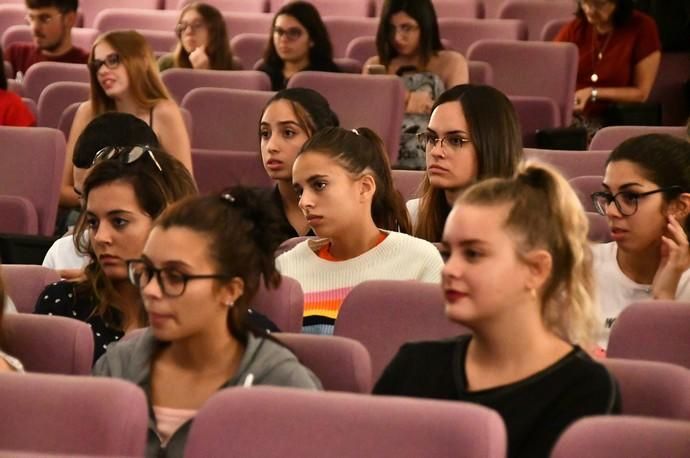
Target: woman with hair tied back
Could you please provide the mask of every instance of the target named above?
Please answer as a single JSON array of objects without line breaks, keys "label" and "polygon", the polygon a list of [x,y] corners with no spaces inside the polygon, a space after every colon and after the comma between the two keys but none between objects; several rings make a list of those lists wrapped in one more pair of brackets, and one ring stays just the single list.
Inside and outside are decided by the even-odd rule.
[{"label": "woman with hair tied back", "polygon": [[426,153],[426,172],[420,190],[421,198],[408,201],[407,205],[414,227],[414,236],[433,242],[440,242],[446,219],[458,195],[466,188],[475,182],[494,177],[509,177],[513,176],[523,156],[521,131],[516,111],[507,96],[491,86],[464,84],[448,89],[434,102],[428,127],[417,135],[420,146]]},{"label": "woman with hair tied back", "polygon": [[213,6],[205,3],[195,2],[186,5],[180,12],[178,23],[175,28],[175,32],[179,40],[173,53],[159,57],[158,64],[161,72],[170,68],[206,69],[215,70],[231,70],[236,69],[234,63],[225,22],[221,12]]},{"label": "woman with hair tied back", "polygon": [[616,382],[602,365],[593,361],[582,348],[591,348],[598,324],[595,303],[591,253],[587,239],[588,220],[576,195],[562,176],[546,167],[528,165],[513,178],[492,178],[476,184],[464,191],[455,203],[446,223],[442,242],[445,261],[442,277],[446,316],[452,321],[469,328],[473,333],[446,340],[404,344],[375,385],[374,393],[474,402],[496,410],[504,420],[508,436],[508,457],[513,458],[546,458],[559,436],[570,424],[585,416],[615,413],[621,408]]},{"label": "woman with hair tied back", "polygon": [[304,388],[314,390],[322,388],[313,372],[303,366],[288,349],[264,333],[253,330],[248,321],[248,308],[262,280],[269,286],[276,286],[281,278],[275,267],[274,253],[281,241],[276,236],[279,218],[264,193],[238,187],[217,195],[189,198],[170,207],[156,220],[140,258],[128,262],[129,278],[141,294],[151,327],[142,334],[112,346],[94,367],[94,374],[129,380],[145,390],[150,408],[147,456],[182,457],[189,430],[197,411],[218,390],[235,386],[269,385]]},{"label": "woman with hair tied back", "polygon": [[192,170],[190,141],[180,109],[173,100],[162,82],[152,51],[143,36],[135,31],[112,31],[100,36],[93,45],[88,62],[91,81],[91,98],[79,106],[74,119],[67,143],[66,158],[60,202],[61,206],[78,207],[78,198],[73,189],[73,172],[72,157],[75,144],[81,133],[89,122],[100,114],[110,111],[116,111],[130,113],[145,121],[156,133],[164,150],[179,160],[188,170]]},{"label": "woman with hair tied back", "polygon": [[690,143],[682,139],[662,134],[650,134],[629,139],[619,145],[608,158],[601,191],[591,194],[596,212],[607,217],[613,242],[593,245],[595,274],[602,306],[604,330],[598,343],[606,349],[610,330],[619,314],[631,303],[653,299],[690,301],[690,250],[688,243],[690,204]]},{"label": "woman with hair tied back", "polygon": [[277,91],[285,88],[289,79],[297,72],[306,71],[341,72],[333,60],[332,47],[328,32],[316,8],[310,3],[303,1],[290,1],[282,6],[275,14],[271,28],[270,35],[262,63],[258,69],[268,74],[271,80],[272,90]]},{"label": "woman with hair tied back", "polygon": [[319,334],[332,334],[340,306],[347,293],[360,282],[376,279],[438,281],[442,262],[437,249],[430,243],[407,235],[410,226],[402,198],[394,187],[388,157],[381,139],[371,130],[364,127],[350,130],[330,126],[318,132],[305,143],[293,166],[292,180],[299,200],[299,206],[318,238],[302,242],[275,260],[280,272],[299,281],[305,294],[303,332]]}]

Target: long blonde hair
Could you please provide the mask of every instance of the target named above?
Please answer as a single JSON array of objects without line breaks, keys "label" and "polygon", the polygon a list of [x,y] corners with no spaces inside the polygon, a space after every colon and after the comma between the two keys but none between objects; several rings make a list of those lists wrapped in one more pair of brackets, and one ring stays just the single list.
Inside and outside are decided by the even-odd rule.
[{"label": "long blonde hair", "polygon": [[542,318],[548,329],[571,343],[587,344],[594,341],[599,321],[595,304],[595,285],[592,267],[592,254],[587,237],[589,224],[583,208],[575,193],[568,183],[558,172],[548,166],[527,163],[523,166],[514,178],[491,178],[471,186],[459,197],[458,202],[473,205],[496,205],[507,204],[511,206],[505,225],[506,229],[517,236],[518,257],[536,249],[543,249],[549,252],[552,258],[552,269],[549,277],[539,293],[542,306]]},{"label": "long blonde hair", "polygon": [[[136,103],[143,108],[152,108],[159,102],[163,100],[170,100],[171,96],[163,83],[152,51],[142,34],[132,30],[126,31],[119,30],[109,32],[99,36],[93,44],[89,58],[89,65],[94,59],[94,51],[96,46],[101,43],[107,43],[119,54],[121,63],[125,67],[129,80],[129,91]],[[97,116],[107,111],[116,111],[115,101],[106,94],[97,79],[97,72],[90,71],[91,93],[90,99],[94,115]]]}]

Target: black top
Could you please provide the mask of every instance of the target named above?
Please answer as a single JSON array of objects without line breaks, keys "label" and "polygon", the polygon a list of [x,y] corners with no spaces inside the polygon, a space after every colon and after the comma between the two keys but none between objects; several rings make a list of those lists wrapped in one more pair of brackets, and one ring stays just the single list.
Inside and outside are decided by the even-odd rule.
[{"label": "black top", "polygon": [[[284,76],[282,71],[282,67],[274,67],[270,66],[265,62],[258,67],[258,70],[267,73],[271,80],[272,91],[278,91],[286,88],[288,81]],[[342,71],[339,68],[334,62],[330,61],[331,62],[317,63],[311,64],[301,71],[311,71],[334,72],[338,73]]]},{"label": "black top", "polygon": [[[47,286],[39,297],[35,307],[35,313],[40,314],[64,316],[86,322],[91,328],[94,338],[94,363],[105,351],[108,344],[121,338],[125,334],[113,323],[106,323],[102,316],[93,315],[97,304],[96,298],[89,294],[79,294],[76,287],[77,283],[66,281],[61,281]],[[114,317],[122,319],[117,310],[113,310]]]},{"label": "black top", "polygon": [[551,366],[523,380],[507,385],[479,391],[468,391],[465,370],[466,351],[472,336],[464,335],[456,338],[441,341],[410,343],[403,345],[374,387],[374,394],[398,395],[470,402],[480,404],[497,411],[505,421],[508,437],[508,456],[512,458],[521,457],[547,457],[561,432],[578,419],[585,416],[620,413],[620,398],[616,383],[604,366],[595,362],[577,346],[569,353]]},{"label": "black top", "polygon": [[[287,217],[281,196],[277,186],[273,189],[271,197],[278,209],[281,217],[281,225],[280,229],[282,241],[301,236],[290,223]],[[304,236],[315,236],[314,230],[310,228],[308,232]]]}]

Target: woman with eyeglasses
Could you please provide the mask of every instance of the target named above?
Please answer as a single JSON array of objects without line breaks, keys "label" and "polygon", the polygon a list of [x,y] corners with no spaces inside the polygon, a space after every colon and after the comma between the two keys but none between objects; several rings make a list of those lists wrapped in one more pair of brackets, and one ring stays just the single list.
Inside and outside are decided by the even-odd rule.
[{"label": "woman with eyeglasses", "polygon": [[505,95],[493,87],[467,84],[454,87],[444,92],[436,101],[432,109],[428,127],[418,135],[419,146],[426,154],[426,172],[420,190],[421,198],[408,201],[407,206],[414,228],[413,235],[432,242],[440,242],[445,222],[454,202],[463,189],[475,182],[492,177],[509,177],[514,174],[522,157],[522,135],[515,109]]},{"label": "woman with eyeglasses", "polygon": [[146,390],[150,415],[147,451],[146,456],[182,457],[191,424],[198,410],[216,391],[235,386],[272,385],[316,390],[321,388],[320,382],[310,370],[304,367],[288,349],[264,333],[253,330],[248,321],[248,308],[261,282],[275,287],[281,279],[274,262],[274,252],[280,242],[276,236],[279,220],[265,193],[238,187],[217,195],[188,198],[170,207],[157,219],[139,258],[128,263],[130,279],[142,297],[150,326],[144,333],[112,346],[94,367],[94,375],[124,378]]},{"label": "woman with eyeglasses", "polygon": [[396,167],[408,169],[425,169],[425,152],[419,149],[415,136],[426,128],[434,100],[446,89],[469,81],[467,61],[460,53],[444,49],[440,39],[436,14],[431,0],[386,0],[383,5],[376,39],[377,55],[368,59],[364,66],[364,73],[375,73],[380,69],[386,73],[401,76],[407,89],[406,98],[405,118],[403,122],[399,158]]},{"label": "woman with eyeglasses", "polygon": [[175,28],[175,32],[179,40],[173,53],[162,56],[158,61],[160,72],[170,68],[208,69],[215,70],[232,70],[236,68],[234,64],[225,22],[220,11],[214,7],[205,3],[194,2],[187,5],[181,10],[178,22]]},{"label": "woman with eyeglasses", "polygon": [[634,9],[633,0],[579,0],[575,19],[563,27],[556,37],[554,41],[574,43],[578,47],[579,56],[574,105],[576,124],[586,127],[590,135],[607,122],[607,109],[615,102],[646,102],[655,80],[661,59],[660,40],[656,23],[650,16]]},{"label": "woman with eyeglasses", "polygon": [[326,28],[317,10],[312,4],[302,1],[295,1],[284,4],[275,14],[272,25],[271,33],[262,62],[258,70],[267,73],[270,78],[273,92],[285,88],[289,79],[296,73],[302,71],[341,72],[333,60],[331,42]]},{"label": "woman with eyeglasses", "polygon": [[595,271],[605,328],[599,342],[601,348],[606,348],[611,327],[622,310],[633,302],[655,299],[690,301],[690,255],[688,244],[690,201],[690,143],[682,139],[660,134],[650,134],[626,140],[609,155],[602,185],[605,190],[591,194],[597,212],[607,217],[613,242],[593,246]]},{"label": "woman with eyeglasses", "polygon": [[96,156],[93,167],[84,181],[82,198],[84,210],[77,224],[74,237],[78,252],[90,258],[84,270],[86,280],[57,282],[46,287],[39,297],[35,309],[35,313],[70,317],[86,322],[91,326],[95,341],[94,362],[104,352],[108,344],[119,339],[128,331],[145,326],[148,322],[138,291],[128,280],[126,260],[139,257],[154,220],[168,205],[180,199],[198,193],[193,178],[181,162],[164,152],[152,150],[144,146],[102,148]]},{"label": "woman with eyeglasses", "polygon": [[100,36],[93,45],[88,63],[91,81],[91,98],[79,106],[71,128],[67,144],[65,165],[60,200],[60,205],[64,207],[75,207],[79,205],[78,198],[73,189],[73,174],[72,157],[75,143],[87,124],[98,115],[110,111],[130,113],[146,122],[156,133],[163,148],[181,162],[188,170],[192,169],[190,141],[180,109],[172,99],[160,78],[159,72],[151,50],[143,36],[135,31],[112,31]]}]

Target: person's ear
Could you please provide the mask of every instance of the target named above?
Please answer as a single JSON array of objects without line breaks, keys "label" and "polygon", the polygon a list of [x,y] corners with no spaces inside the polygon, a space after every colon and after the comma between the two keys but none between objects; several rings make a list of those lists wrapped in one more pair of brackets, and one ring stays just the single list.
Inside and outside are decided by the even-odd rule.
[{"label": "person's ear", "polygon": [[553,260],[551,254],[547,251],[543,249],[536,249],[524,255],[523,259],[528,268],[528,273],[525,288],[532,290],[540,290],[550,277],[553,266]]},{"label": "person's ear", "polygon": [[359,180],[359,193],[362,201],[368,201],[372,200],[374,195],[376,191],[376,183],[374,177],[370,174],[364,174]]},{"label": "person's ear", "polygon": [[75,27],[77,20],[77,12],[73,11],[68,11],[68,12],[62,14],[64,24],[69,28],[71,28]]},{"label": "person's ear", "polygon": [[221,288],[221,299],[223,304],[229,307],[233,305],[236,301],[244,292],[244,281],[239,277],[234,277],[223,284]]},{"label": "person's ear", "polygon": [[675,217],[678,221],[682,222],[685,221],[690,213],[690,193],[682,193],[672,201],[668,206],[667,212],[669,216]]}]

